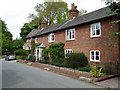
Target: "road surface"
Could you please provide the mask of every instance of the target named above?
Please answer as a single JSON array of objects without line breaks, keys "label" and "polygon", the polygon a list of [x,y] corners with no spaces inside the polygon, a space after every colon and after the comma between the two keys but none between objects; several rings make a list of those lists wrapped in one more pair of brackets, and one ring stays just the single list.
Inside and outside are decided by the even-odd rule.
[{"label": "road surface", "polygon": [[[2,88],[100,88],[102,87],[93,84],[84,82],[79,80],[76,80],[72,78],[65,76],[61,75],[48,71],[43,70],[35,67],[29,66],[22,64],[14,62],[8,61],[6,61],[2,60]],[[0,61],[1,63],[1,59]]]}]

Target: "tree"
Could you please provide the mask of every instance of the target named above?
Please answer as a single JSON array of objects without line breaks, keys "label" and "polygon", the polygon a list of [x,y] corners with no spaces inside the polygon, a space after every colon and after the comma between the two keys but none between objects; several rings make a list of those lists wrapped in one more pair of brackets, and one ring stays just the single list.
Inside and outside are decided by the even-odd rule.
[{"label": "tree", "polygon": [[34,29],[38,29],[38,27],[41,22],[42,21],[38,18],[35,18],[35,19],[28,23],[25,23],[21,29],[21,31],[20,35],[25,42],[25,40],[27,35]]},{"label": "tree", "polygon": [[79,15],[81,15],[86,14],[87,10],[81,9],[80,10]]},{"label": "tree", "polygon": [[53,0],[52,2],[48,2],[50,1],[48,0],[46,1],[42,4],[37,4],[35,7],[35,11],[38,13],[36,17],[34,14],[32,14],[28,17],[32,17],[33,15],[33,18],[38,17],[42,19],[46,20],[49,25],[53,25],[54,24],[59,23],[66,20],[67,18],[68,20],[68,7],[67,3],[62,1],[62,0],[55,1]]},{"label": "tree", "polygon": [[2,25],[0,25],[0,26],[2,30],[2,35],[1,33],[2,41],[2,54],[7,54],[8,51],[10,53],[11,52],[10,47],[11,49],[12,36],[12,34],[8,31],[7,24],[6,25],[4,21],[0,19],[0,21]]},{"label": "tree", "polygon": [[19,50],[17,49],[22,49],[24,42],[22,39],[16,39],[12,41],[11,48],[11,52],[14,53],[14,51]]}]

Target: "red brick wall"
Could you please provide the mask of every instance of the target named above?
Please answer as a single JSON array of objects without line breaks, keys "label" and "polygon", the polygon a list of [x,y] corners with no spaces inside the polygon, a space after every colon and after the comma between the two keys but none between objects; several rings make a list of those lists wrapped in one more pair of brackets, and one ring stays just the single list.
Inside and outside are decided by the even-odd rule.
[{"label": "red brick wall", "polygon": [[[85,53],[85,54],[88,58],[89,63],[90,61],[90,50],[100,50],[100,63],[112,62],[113,60],[113,62],[119,59],[119,51],[118,51],[119,49],[118,38],[113,36],[108,32],[118,30],[118,26],[117,25],[113,25],[109,24],[113,18],[109,18],[107,19],[101,20],[86,24],[85,24],[78,26],[75,27],[75,40],[70,41],[66,41],[65,36],[65,31],[61,31],[53,33],[55,34],[55,42],[53,43],[57,43],[61,42],[65,44],[65,49],[73,49],[73,52],[81,52]],[[100,37],[92,38],[90,36],[90,25],[94,23],[96,23],[99,22],[101,23],[101,35]],[[47,35],[43,35],[38,37],[38,42],[40,43],[44,42],[43,43],[48,47],[51,43],[48,42],[48,33]]]}]

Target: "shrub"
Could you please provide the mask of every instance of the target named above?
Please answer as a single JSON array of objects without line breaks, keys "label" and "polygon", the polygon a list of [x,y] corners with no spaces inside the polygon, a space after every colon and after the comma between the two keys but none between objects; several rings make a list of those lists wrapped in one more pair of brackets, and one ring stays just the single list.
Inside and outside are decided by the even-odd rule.
[{"label": "shrub", "polygon": [[69,67],[63,63],[53,62],[54,61],[50,62],[49,63],[49,64],[54,65],[60,67]]},{"label": "shrub", "polygon": [[31,42],[31,54],[34,54],[35,50],[35,43],[33,39]]},{"label": "shrub", "polygon": [[92,76],[97,78],[103,75],[105,75],[105,73],[101,73],[102,69],[101,67],[100,70],[97,66],[93,66],[92,68],[91,66],[91,71],[90,72]]},{"label": "shrub", "polygon": [[47,48],[46,48],[42,50],[42,57],[45,59],[43,60],[48,60],[49,59],[48,52],[49,52]]},{"label": "shrub", "polygon": [[27,58],[28,62],[29,61],[35,62],[36,58],[34,55],[30,54],[29,54]]},{"label": "shrub", "polygon": [[77,70],[82,71],[90,72],[91,68],[89,67],[83,67],[81,68],[76,68]]},{"label": "shrub", "polygon": [[49,64],[49,61],[45,60],[40,60],[39,63]]},{"label": "shrub", "polygon": [[51,57],[53,62],[63,63],[64,59],[64,44],[62,43],[53,43],[55,44],[51,44],[49,47],[49,49],[50,57]]},{"label": "shrub", "polygon": [[67,53],[65,60],[65,64],[72,68],[83,67],[87,66],[88,65],[88,61],[86,55],[85,57],[84,53],[69,53],[68,55]]},{"label": "shrub", "polygon": [[21,56],[16,56],[17,61],[19,59],[21,59]]},{"label": "shrub", "polygon": [[19,49],[15,51],[14,50],[14,54],[20,56],[25,56],[29,54],[29,51],[23,49]]}]

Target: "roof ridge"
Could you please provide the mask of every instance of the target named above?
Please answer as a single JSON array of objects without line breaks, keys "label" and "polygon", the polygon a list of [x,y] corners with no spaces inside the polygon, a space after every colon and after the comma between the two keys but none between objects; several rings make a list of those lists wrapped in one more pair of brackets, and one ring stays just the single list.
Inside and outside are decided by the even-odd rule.
[{"label": "roof ridge", "polygon": [[86,15],[96,12],[97,12],[106,8],[110,8],[109,7],[108,5],[107,7],[105,7],[95,10],[85,14],[81,15],[77,17],[76,18]]}]

